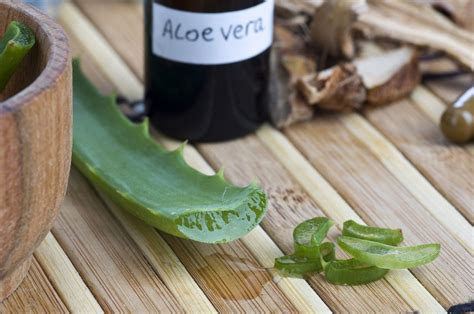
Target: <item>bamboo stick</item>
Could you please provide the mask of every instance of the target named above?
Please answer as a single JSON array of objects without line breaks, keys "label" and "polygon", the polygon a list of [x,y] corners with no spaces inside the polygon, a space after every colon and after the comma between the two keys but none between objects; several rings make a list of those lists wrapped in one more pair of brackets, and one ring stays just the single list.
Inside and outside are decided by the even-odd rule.
[{"label": "bamboo stick", "polygon": [[48,280],[47,276],[35,257],[32,257],[31,266],[26,277],[15,292],[6,299],[0,302],[0,313],[68,313],[68,309],[54,287],[52,285],[50,280]]},{"label": "bamboo stick", "polygon": [[53,235],[49,232],[45,239],[38,248],[34,254],[36,258],[50,280],[63,301],[70,311],[74,313],[103,313],[102,309],[61,247]]},{"label": "bamboo stick", "polygon": [[179,296],[177,299],[185,309],[192,304],[193,311],[200,313],[216,313],[218,312],[200,288],[163,238],[157,233],[155,229],[120,209],[103,194],[96,189],[101,197],[113,214],[120,222],[128,233],[140,248],[150,263],[160,276],[170,290],[175,296]]},{"label": "bamboo stick", "polygon": [[447,106],[436,96],[425,87],[420,85],[413,91],[410,97],[411,99],[416,105],[419,108],[436,124],[438,125],[441,117],[443,113]]},{"label": "bamboo stick", "polygon": [[[107,71],[102,72],[109,80],[113,82],[120,91],[132,99],[141,99],[143,95],[141,82],[133,75],[131,70],[122,62],[119,55],[110,47],[101,35],[95,30],[93,26],[73,4],[69,2],[65,2],[60,6],[59,21],[64,25],[71,25],[70,29],[76,30],[75,35],[85,46],[84,48],[89,51],[94,51],[95,62],[100,65],[107,65]],[[107,51],[107,53],[99,53],[103,51]]]}]

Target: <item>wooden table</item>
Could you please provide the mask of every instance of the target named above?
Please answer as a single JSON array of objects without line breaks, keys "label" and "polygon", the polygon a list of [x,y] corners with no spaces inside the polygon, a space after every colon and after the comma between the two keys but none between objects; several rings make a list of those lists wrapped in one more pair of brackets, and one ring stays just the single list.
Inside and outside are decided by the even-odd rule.
[{"label": "wooden table", "polygon": [[[255,134],[232,142],[187,147],[186,157],[192,165],[209,174],[224,165],[228,180],[242,185],[257,177],[270,196],[269,212],[261,226],[239,241],[223,245],[206,245],[178,239],[156,231],[117,208],[91,186],[77,170],[72,170],[68,193],[60,215],[52,231],[37,251],[29,275],[14,295],[0,305],[0,312],[99,312],[103,311],[166,312],[213,312],[217,311],[266,312],[348,312],[404,312],[409,311],[440,312],[455,304],[467,302],[474,297],[472,231],[474,200],[474,145],[460,147],[449,144],[440,133],[436,123],[445,106],[472,83],[472,75],[418,87],[409,98],[386,107],[365,112],[321,117],[281,131],[265,126]],[[291,232],[295,225],[309,217],[327,215],[340,226],[347,218],[379,226],[403,228],[407,245],[434,242],[442,243],[441,256],[430,265],[407,271],[393,271],[384,280],[364,286],[344,287],[327,284],[319,274],[305,280],[279,278],[271,270],[274,258],[292,251]],[[115,91],[132,99],[141,98],[143,70],[142,7],[136,3],[82,0],[64,5],[59,19],[69,33],[75,54],[81,56],[84,71],[104,93]],[[156,139],[171,148],[178,144],[157,134]],[[329,236],[333,240],[340,231],[335,229]]]}]

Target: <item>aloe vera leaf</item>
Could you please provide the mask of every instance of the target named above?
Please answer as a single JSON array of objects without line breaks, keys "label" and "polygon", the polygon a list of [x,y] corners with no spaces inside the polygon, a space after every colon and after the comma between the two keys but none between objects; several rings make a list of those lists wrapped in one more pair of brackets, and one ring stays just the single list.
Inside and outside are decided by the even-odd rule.
[{"label": "aloe vera leaf", "polygon": [[13,20],[9,25],[4,35],[0,40],[0,92],[2,92],[5,88],[10,79],[26,55],[35,44],[35,37],[31,29],[22,23]]},{"label": "aloe vera leaf", "polygon": [[329,219],[325,217],[317,217],[312,219],[307,220],[299,224],[294,230],[293,235],[295,250],[295,254],[299,256],[306,257],[319,256],[318,254],[319,246],[326,236],[329,230],[335,223]]},{"label": "aloe vera leaf", "polygon": [[338,244],[343,250],[351,255],[356,259],[366,264],[375,266],[386,269],[401,269],[417,267],[428,263],[436,259],[440,252],[440,244],[435,243],[406,247],[400,247],[392,246],[377,242],[359,239],[346,236],[342,236],[338,238]]},{"label": "aloe vera leaf", "polygon": [[266,212],[267,204],[266,194],[254,183],[244,188],[236,187],[225,181],[222,173],[212,176],[207,176],[190,167],[183,158],[182,147],[175,151],[168,151],[163,148],[150,137],[147,122],[140,124],[133,124],[120,113],[113,98],[102,96],[81,72],[77,60],[74,64],[74,114],[73,159],[74,165],[95,185],[102,190],[118,205],[147,223],[165,232],[180,237],[206,243],[219,243],[231,241],[241,237],[258,225]]}]

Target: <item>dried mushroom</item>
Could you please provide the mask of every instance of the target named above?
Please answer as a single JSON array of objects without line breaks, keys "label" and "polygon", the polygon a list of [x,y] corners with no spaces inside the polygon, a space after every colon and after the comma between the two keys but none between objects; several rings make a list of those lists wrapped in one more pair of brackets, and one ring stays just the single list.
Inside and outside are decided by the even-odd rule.
[{"label": "dried mushroom", "polygon": [[361,12],[366,10],[366,2],[362,0],[338,0],[334,1],[327,1],[315,10],[310,28],[311,39],[315,48],[334,57],[342,56],[348,58],[353,58],[355,54],[355,44],[352,36],[353,24],[357,19],[357,17]]},{"label": "dried mushroom", "polygon": [[420,77],[418,66],[416,49],[404,47],[378,55],[356,60],[352,63],[342,64],[316,74],[311,74],[300,79],[297,86],[299,90],[304,96],[308,103],[322,109],[338,111],[346,111],[361,108],[364,102],[374,105],[379,105],[388,103],[405,96],[415,88],[419,81]]},{"label": "dried mushroom", "polygon": [[355,65],[349,64],[343,64],[321,72],[317,74],[313,74],[300,79],[298,86],[299,91],[305,96],[306,101],[310,104],[322,109],[336,111],[348,111],[361,108],[366,98],[366,91],[358,74]]},{"label": "dried mushroom", "polygon": [[415,49],[407,47],[404,47],[375,56],[365,58],[353,61],[367,91],[367,102],[372,105],[380,105],[392,102],[405,96],[413,90],[419,82],[420,78],[418,63],[417,53]]}]

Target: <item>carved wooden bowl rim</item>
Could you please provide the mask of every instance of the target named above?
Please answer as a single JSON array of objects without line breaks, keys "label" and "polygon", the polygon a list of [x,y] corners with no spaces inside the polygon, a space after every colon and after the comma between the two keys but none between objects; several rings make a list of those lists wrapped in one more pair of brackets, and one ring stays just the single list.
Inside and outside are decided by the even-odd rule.
[{"label": "carved wooden bowl rim", "polygon": [[0,1],[0,9],[9,7],[18,12],[23,16],[27,16],[32,23],[46,34],[46,38],[43,43],[48,45],[48,50],[47,62],[40,74],[35,80],[24,89],[0,103],[0,116],[10,113],[18,111],[23,104],[28,104],[35,98],[39,96],[45,91],[53,87],[63,72],[70,66],[69,55],[69,46],[67,36],[62,28],[53,20],[43,13],[29,5],[11,0]]}]

